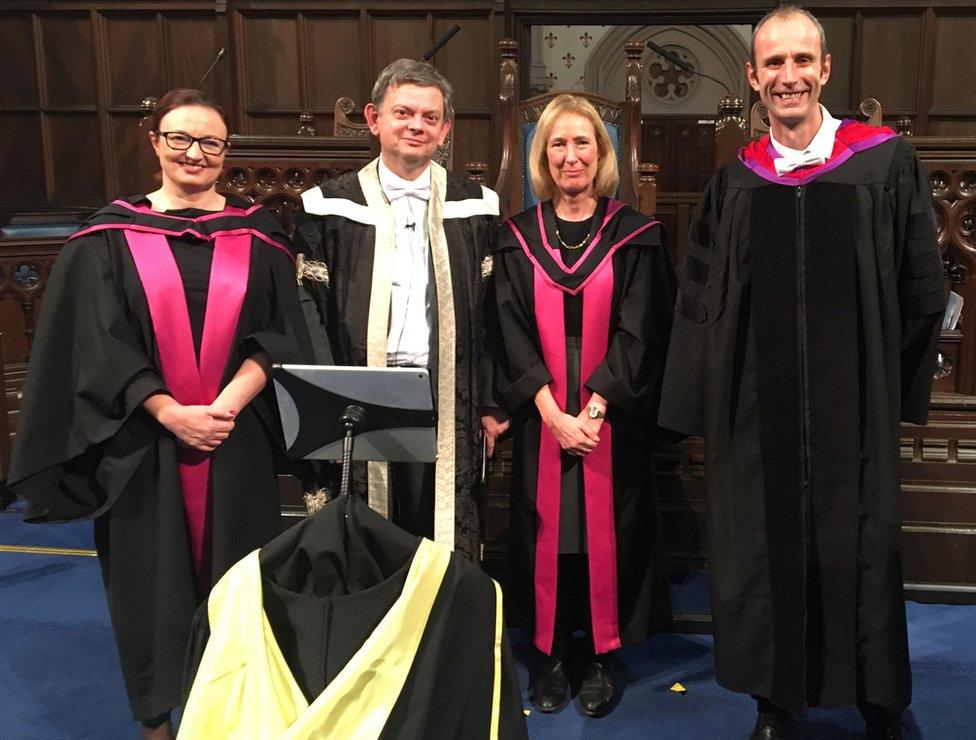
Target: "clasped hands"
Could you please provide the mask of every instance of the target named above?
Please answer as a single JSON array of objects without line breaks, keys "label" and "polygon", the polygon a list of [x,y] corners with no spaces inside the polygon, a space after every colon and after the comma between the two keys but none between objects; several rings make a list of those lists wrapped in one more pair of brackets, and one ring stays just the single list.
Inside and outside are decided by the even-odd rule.
[{"label": "clasped hands", "polygon": [[[600,441],[599,431],[603,422],[603,418],[590,419],[588,415],[586,406],[575,416],[564,412],[556,402],[548,385],[543,385],[535,395],[535,403],[542,421],[559,443],[562,450],[571,455],[582,457],[593,451]],[[607,404],[606,399],[595,391],[589,399],[588,405],[595,405],[605,411]]]},{"label": "clasped hands", "polygon": [[173,434],[181,445],[205,452],[213,452],[229,435],[235,426],[236,410],[226,409],[215,404],[209,405],[181,405],[175,402],[160,409],[156,417],[160,424]]},{"label": "clasped hands", "polygon": [[604,418],[590,419],[585,408],[576,416],[563,412],[552,414],[549,418],[543,417],[543,421],[566,453],[575,456],[584,457],[595,449],[600,441],[599,431]]}]

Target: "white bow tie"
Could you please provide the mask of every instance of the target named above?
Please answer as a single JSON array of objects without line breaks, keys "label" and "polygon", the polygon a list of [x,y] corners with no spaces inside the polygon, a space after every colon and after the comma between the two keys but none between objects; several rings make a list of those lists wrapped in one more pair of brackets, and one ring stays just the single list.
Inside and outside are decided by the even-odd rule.
[{"label": "white bow tie", "polygon": [[825,158],[808,152],[805,152],[796,158],[779,157],[774,160],[774,165],[778,175],[782,175],[804,167],[808,167],[820,165],[825,163]]},{"label": "white bow tie", "polygon": [[402,185],[397,183],[384,183],[384,190],[388,198],[391,202],[403,197],[413,197],[426,202],[430,197],[430,184],[422,185],[411,183]]}]

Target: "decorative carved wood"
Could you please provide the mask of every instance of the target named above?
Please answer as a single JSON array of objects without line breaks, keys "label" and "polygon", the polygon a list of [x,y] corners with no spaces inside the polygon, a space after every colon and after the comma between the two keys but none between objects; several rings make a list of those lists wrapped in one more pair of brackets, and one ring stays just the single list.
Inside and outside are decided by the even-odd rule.
[{"label": "decorative carved wood", "polygon": [[349,96],[344,96],[337,99],[334,109],[334,115],[333,136],[344,138],[361,138],[368,139],[370,135],[368,124],[354,122],[348,117],[355,109],[355,102]]},{"label": "decorative carved wood", "polygon": [[371,139],[303,136],[285,137],[236,136],[231,136],[231,147],[225,161],[224,170],[218,182],[218,190],[223,193],[232,194],[253,202],[260,202],[277,217],[290,234],[292,229],[292,219],[302,192],[346,172],[357,171],[373,158]]},{"label": "decorative carved wood", "polygon": [[742,115],[744,107],[743,101],[736,97],[725,96],[718,105],[718,116],[715,126],[715,165],[716,169],[726,163],[734,154],[748,136],[749,130],[749,124]]}]

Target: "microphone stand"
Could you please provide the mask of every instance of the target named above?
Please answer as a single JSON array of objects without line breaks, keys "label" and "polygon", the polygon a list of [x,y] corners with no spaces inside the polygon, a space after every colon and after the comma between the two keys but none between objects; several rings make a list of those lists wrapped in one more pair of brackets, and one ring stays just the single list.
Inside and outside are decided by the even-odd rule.
[{"label": "microphone stand", "polygon": [[354,441],[354,436],[361,431],[365,423],[366,416],[363,408],[357,405],[351,405],[346,407],[339,418],[345,429],[345,435],[343,440],[342,463],[342,472],[340,488],[340,495],[350,495],[350,478]]}]

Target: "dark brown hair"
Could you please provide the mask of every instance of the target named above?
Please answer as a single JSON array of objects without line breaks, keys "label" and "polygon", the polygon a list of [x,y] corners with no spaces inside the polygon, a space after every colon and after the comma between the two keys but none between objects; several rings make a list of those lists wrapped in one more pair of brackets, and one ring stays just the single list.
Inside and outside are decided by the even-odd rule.
[{"label": "dark brown hair", "polygon": [[199,106],[212,109],[219,115],[227,128],[229,134],[230,126],[227,111],[207,93],[197,89],[189,88],[174,88],[162,96],[157,102],[150,118],[150,131],[158,132],[160,123],[166,114],[177,108],[187,106]]}]

